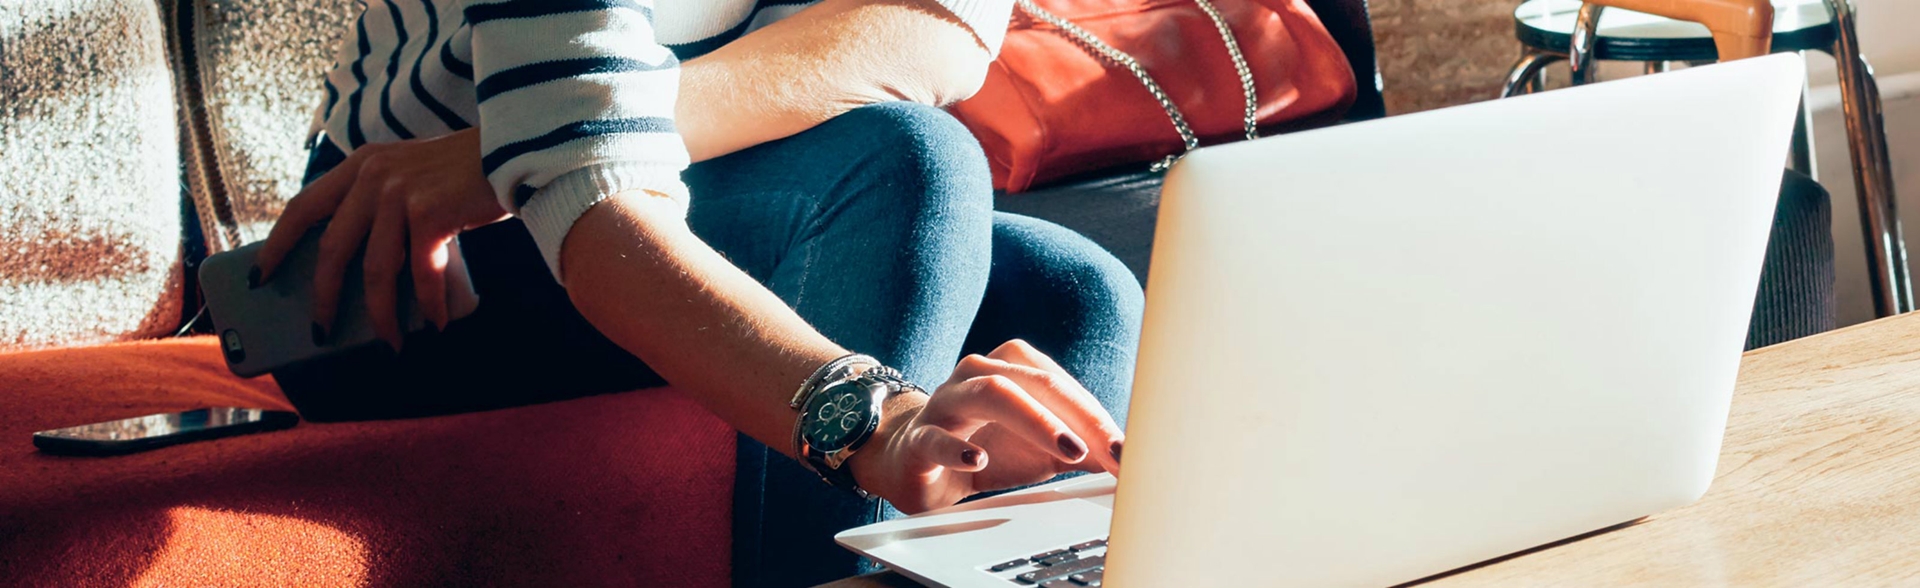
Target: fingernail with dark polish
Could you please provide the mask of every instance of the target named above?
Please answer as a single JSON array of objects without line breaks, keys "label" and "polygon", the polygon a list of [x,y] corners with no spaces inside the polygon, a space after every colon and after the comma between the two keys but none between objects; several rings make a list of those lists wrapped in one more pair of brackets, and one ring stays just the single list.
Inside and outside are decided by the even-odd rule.
[{"label": "fingernail with dark polish", "polygon": [[258,288],[261,284],[262,271],[256,266],[252,266],[249,271],[247,277],[249,289],[253,289]]},{"label": "fingernail with dark polish", "polygon": [[325,329],[317,322],[313,322],[311,326],[311,335],[313,344],[317,346],[323,346],[326,344],[327,334]]},{"label": "fingernail with dark polish", "polygon": [[1110,446],[1110,452],[1112,457],[1116,462],[1121,460],[1123,445],[1123,441],[1115,441]]},{"label": "fingernail with dark polish", "polygon": [[961,454],[962,462],[969,467],[979,467],[982,455],[981,451],[976,449],[965,449]]},{"label": "fingernail with dark polish", "polygon": [[1070,460],[1077,460],[1083,457],[1086,452],[1085,446],[1078,440],[1068,435],[1062,435],[1058,436],[1057,443],[1065,456]]}]

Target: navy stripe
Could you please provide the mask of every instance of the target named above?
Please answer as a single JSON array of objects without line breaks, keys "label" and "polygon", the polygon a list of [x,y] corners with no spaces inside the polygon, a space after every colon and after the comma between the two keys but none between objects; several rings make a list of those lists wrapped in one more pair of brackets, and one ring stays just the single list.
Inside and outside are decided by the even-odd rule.
[{"label": "navy stripe", "polygon": [[324,79],[323,85],[326,92],[326,101],[324,110],[322,111],[324,117],[331,117],[332,113],[338,102],[340,96],[337,87],[332,83],[330,76]]},{"label": "navy stripe", "polygon": [[753,15],[742,21],[729,30],[703,40],[682,44],[664,44],[679,60],[684,61],[696,58],[716,50],[720,47],[737,39],[744,35],[753,21]]},{"label": "navy stripe", "polygon": [[519,89],[557,80],[599,74],[657,71],[673,68],[678,62],[670,56],[660,64],[651,64],[630,58],[606,56],[568,59],[534,63],[508,69],[494,73],[478,83],[476,88],[477,100],[482,103],[497,95]]},{"label": "navy stripe", "polygon": [[469,5],[464,11],[467,22],[473,26],[495,20],[533,18],[559,14],[624,8],[639,12],[650,24],[653,20],[652,10],[633,0],[510,0],[498,3]]},{"label": "navy stripe", "polygon": [[578,139],[615,134],[676,133],[672,119],[661,117],[634,118],[580,121],[562,126],[541,136],[503,145],[483,156],[483,172],[490,176],[502,166],[513,159],[526,154],[552,148]]},{"label": "navy stripe", "polygon": [[395,31],[396,41],[386,69],[386,77],[380,97],[380,113],[384,122],[397,137],[404,140],[414,138],[414,136],[391,110],[391,90],[399,72],[399,64],[409,37],[401,10],[392,0],[385,0]]},{"label": "navy stripe", "polygon": [[520,208],[524,208],[528,201],[536,194],[538,190],[531,186],[522,184],[516,187],[513,195],[513,199],[516,209]]},{"label": "navy stripe", "polygon": [[458,130],[467,128],[471,125],[432,95],[421,80],[422,65],[435,43],[440,42],[436,4],[431,0],[420,0],[428,20],[427,42],[423,46],[413,64],[410,85],[419,102],[438,117],[449,129]]},{"label": "navy stripe", "polygon": [[366,144],[367,140],[361,127],[361,107],[367,79],[364,70],[363,64],[367,54],[371,51],[370,43],[365,26],[366,12],[363,11],[356,23],[358,55],[351,67],[351,72],[356,80],[357,85],[349,97],[348,143],[351,150]]},{"label": "navy stripe", "polygon": [[815,4],[820,0],[759,0],[750,14],[729,30],[701,40],[682,44],[665,44],[681,61],[689,60],[709,53],[743,36],[762,10],[771,7]]},{"label": "navy stripe", "polygon": [[452,37],[450,36],[447,41],[441,44],[440,59],[444,68],[454,75],[472,81],[474,77],[473,66],[458,59],[452,52]]}]

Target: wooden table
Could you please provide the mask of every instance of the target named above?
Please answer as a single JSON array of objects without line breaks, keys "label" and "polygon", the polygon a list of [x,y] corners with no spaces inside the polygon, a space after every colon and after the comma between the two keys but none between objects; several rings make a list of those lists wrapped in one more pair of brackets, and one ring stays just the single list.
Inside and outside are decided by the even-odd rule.
[{"label": "wooden table", "polygon": [[[1582,537],[1419,582],[1422,587],[1515,586],[1920,586],[1920,313],[1912,313],[1750,352],[1744,359],[1715,483],[1701,501],[1624,527]],[[834,588],[908,587],[915,584],[893,574],[875,574],[828,584]]]}]

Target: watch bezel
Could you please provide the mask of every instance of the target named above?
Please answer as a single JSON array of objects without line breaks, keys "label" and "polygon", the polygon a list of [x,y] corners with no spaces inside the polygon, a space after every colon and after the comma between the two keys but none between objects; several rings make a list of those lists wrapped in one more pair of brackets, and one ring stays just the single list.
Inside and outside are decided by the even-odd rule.
[{"label": "watch bezel", "polygon": [[863,375],[857,375],[830,382],[820,387],[820,391],[808,399],[802,408],[812,407],[815,400],[825,397],[831,391],[840,386],[858,386],[865,391],[865,419],[857,429],[851,429],[845,440],[836,447],[828,448],[816,445],[812,435],[807,432],[811,425],[820,422],[815,411],[809,410],[803,412],[800,430],[800,440],[803,448],[809,455],[818,454],[831,468],[838,469],[848,453],[862,447],[872,437],[881,419],[882,402],[891,392],[889,384],[885,381]]}]

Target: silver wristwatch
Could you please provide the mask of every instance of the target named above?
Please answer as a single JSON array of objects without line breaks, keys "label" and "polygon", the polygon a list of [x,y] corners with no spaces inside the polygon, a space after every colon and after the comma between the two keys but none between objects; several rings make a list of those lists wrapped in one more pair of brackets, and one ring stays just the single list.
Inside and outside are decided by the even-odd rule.
[{"label": "silver wristwatch", "polygon": [[813,373],[795,394],[789,406],[800,412],[793,433],[796,451],[805,465],[830,484],[869,499],[873,496],[859,487],[845,462],[871,439],[883,415],[883,401],[895,394],[919,388],[904,379],[899,372],[865,355],[849,355],[827,363]]}]

